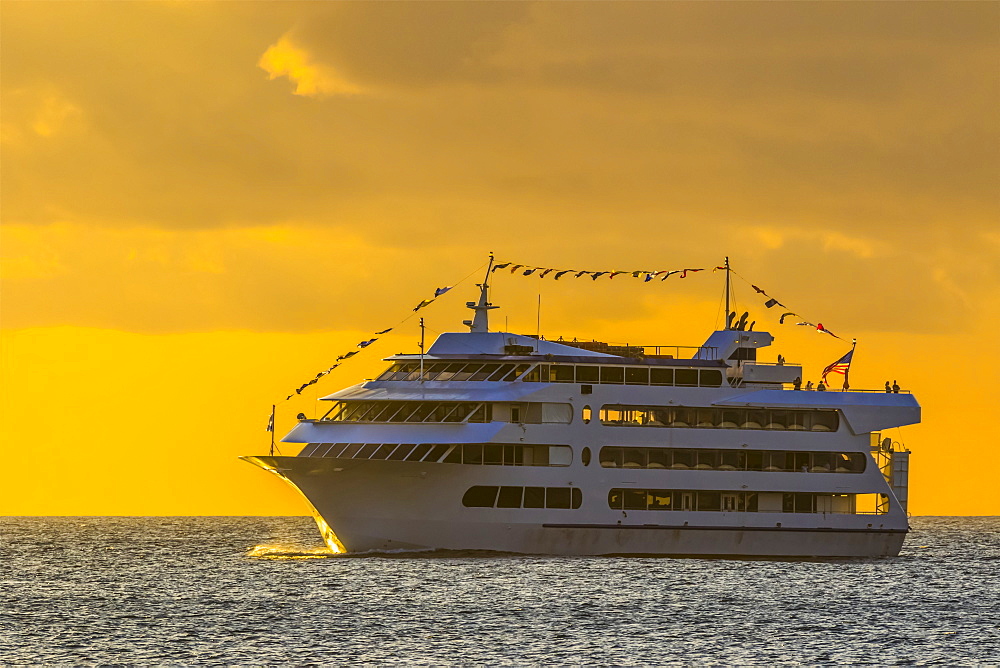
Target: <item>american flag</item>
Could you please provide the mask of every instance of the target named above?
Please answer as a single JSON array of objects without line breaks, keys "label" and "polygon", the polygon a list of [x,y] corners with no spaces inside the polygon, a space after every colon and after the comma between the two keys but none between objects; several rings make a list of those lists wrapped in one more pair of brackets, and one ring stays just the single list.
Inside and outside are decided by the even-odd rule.
[{"label": "american flag", "polygon": [[825,384],[827,375],[831,373],[835,373],[845,375],[846,378],[852,359],[854,349],[853,349],[836,361],[825,368],[822,374],[822,379]]}]

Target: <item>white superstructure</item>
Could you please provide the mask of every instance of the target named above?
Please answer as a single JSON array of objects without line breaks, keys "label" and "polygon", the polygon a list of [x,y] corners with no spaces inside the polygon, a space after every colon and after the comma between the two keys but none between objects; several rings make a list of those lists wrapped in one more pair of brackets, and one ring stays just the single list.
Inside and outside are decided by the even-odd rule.
[{"label": "white superstructure", "polygon": [[598,555],[623,554],[814,557],[892,556],[898,554],[908,527],[905,505],[908,453],[897,453],[878,431],[920,422],[920,407],[909,393],[792,390],[803,371],[799,365],[757,362],[757,351],[773,343],[770,333],[731,328],[714,332],[703,346],[688,350],[550,341],[488,329],[487,285],[484,281],[469,332],[442,334],[424,355],[396,355],[380,377],[323,397],[333,406],[321,419],[302,419],[281,441],[304,444],[298,456],[250,456],[243,458],[279,476],[307,497],[327,544],[339,551],[421,549],[488,550],[523,553]]}]

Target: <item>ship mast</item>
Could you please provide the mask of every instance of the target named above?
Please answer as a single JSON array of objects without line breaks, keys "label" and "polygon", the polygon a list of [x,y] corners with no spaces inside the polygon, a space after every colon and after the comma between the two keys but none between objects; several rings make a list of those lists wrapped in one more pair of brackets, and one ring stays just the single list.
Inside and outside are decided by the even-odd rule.
[{"label": "ship mast", "polygon": [[731,329],[730,322],[731,324],[730,309],[730,272],[729,257],[726,255],[725,260],[726,283],[725,281],[725,330]]},{"label": "ship mast", "polygon": [[488,311],[497,307],[488,302],[488,280],[493,268],[494,260],[494,255],[491,253],[489,257],[489,262],[483,282],[477,285],[481,290],[478,302],[467,302],[466,306],[476,312],[473,321],[464,321],[464,323],[470,327],[470,332],[488,332]]}]

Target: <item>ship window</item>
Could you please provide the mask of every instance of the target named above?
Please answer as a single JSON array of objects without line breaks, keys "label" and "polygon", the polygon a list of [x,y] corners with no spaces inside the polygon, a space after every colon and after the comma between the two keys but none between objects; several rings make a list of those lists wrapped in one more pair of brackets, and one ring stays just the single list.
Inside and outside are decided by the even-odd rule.
[{"label": "ship window", "polygon": [[701,387],[720,387],[722,384],[722,373],[718,370],[699,370],[699,383]]},{"label": "ship window", "polygon": [[571,509],[571,496],[569,487],[551,487],[546,489],[546,507],[553,509]]},{"label": "ship window", "polygon": [[472,375],[469,380],[474,381],[484,381],[499,369],[500,364],[493,363],[491,364],[484,364],[474,373]]},{"label": "ship window", "polygon": [[501,465],[503,462],[503,445],[487,444],[483,448],[483,464],[490,465]]},{"label": "ship window", "polygon": [[444,444],[438,444],[433,446],[430,452],[424,460],[428,462],[437,462],[451,446]]},{"label": "ship window", "polygon": [[654,368],[650,370],[650,383],[653,385],[674,385],[674,369]]},{"label": "ship window", "polygon": [[622,384],[624,381],[624,367],[602,366],[600,369],[600,382],[603,384]]},{"label": "ship window", "polygon": [[600,451],[600,462],[602,467],[607,468],[622,468],[623,456],[622,449],[617,447],[602,447]]},{"label": "ship window", "polygon": [[391,453],[388,458],[390,460],[404,460],[414,447],[414,444],[400,444],[398,448]]},{"label": "ship window", "polygon": [[830,411],[817,411],[812,414],[812,422],[811,431],[836,431],[838,427],[838,416],[836,412]]},{"label": "ship window", "polygon": [[346,459],[350,459],[355,457],[355,456],[360,450],[363,444],[359,443],[351,443],[344,450],[339,457]]},{"label": "ship window", "polygon": [[444,459],[444,463],[453,463],[462,464],[462,445],[455,445]]},{"label": "ship window", "polygon": [[517,423],[521,422],[521,407],[519,406],[511,405],[509,409],[509,421],[512,423]]},{"label": "ship window", "polygon": [[371,457],[371,459],[382,460],[386,459],[396,446],[393,444],[381,444],[375,452]]},{"label": "ship window", "polygon": [[623,493],[624,510],[645,510],[647,507],[647,495],[645,490],[625,489]]},{"label": "ship window", "polygon": [[572,509],[577,509],[581,507],[582,503],[582,491],[578,488],[575,487],[571,488],[572,502]]},{"label": "ship window", "polygon": [[624,459],[623,468],[645,468],[647,459],[646,455],[647,449],[643,448],[626,448],[624,451]]},{"label": "ship window", "polygon": [[470,415],[467,422],[481,423],[486,422],[490,422],[492,418],[492,406],[489,404],[480,404]]},{"label": "ship window", "polygon": [[697,462],[694,468],[701,470],[711,470],[716,468],[717,452],[716,450],[697,450],[696,458]]},{"label": "ship window", "polygon": [[466,464],[474,464],[479,465],[483,463],[483,444],[465,444],[463,447],[463,462]]},{"label": "ship window", "polygon": [[462,370],[455,373],[451,380],[454,381],[465,381],[469,379],[478,371],[482,368],[483,364],[476,364],[467,364]]},{"label": "ship window", "polygon": [[576,382],[585,383],[598,383],[600,378],[599,367],[595,366],[587,366],[581,365],[576,367]]},{"label": "ship window", "polygon": [[697,461],[697,455],[696,451],[689,449],[679,449],[673,451],[673,460],[671,468],[679,470],[683,470],[695,468]]},{"label": "ship window", "polygon": [[515,380],[530,368],[530,364],[517,364],[513,368],[503,379],[504,382],[511,382]]},{"label": "ship window", "polygon": [[418,402],[399,402],[399,407],[397,411],[391,414],[387,411],[382,421],[391,422],[403,422],[418,408],[419,404]]},{"label": "ship window", "polygon": [[702,511],[721,511],[721,495],[719,492],[699,491],[697,497],[697,510]]},{"label": "ship window", "polygon": [[400,365],[398,364],[393,364],[385,371],[376,378],[377,382],[378,381],[390,380],[394,375]]},{"label": "ship window", "polygon": [[675,385],[678,386],[693,387],[698,385],[698,369],[675,369]]},{"label": "ship window", "polygon": [[574,367],[571,365],[553,365],[551,368],[551,378],[552,382],[574,382]]},{"label": "ship window", "polygon": [[720,450],[720,457],[721,461],[718,467],[720,470],[744,470],[746,467],[746,451],[740,450]]},{"label": "ship window", "polygon": [[502,364],[499,369],[494,372],[487,380],[493,382],[500,381],[505,376],[509,373],[513,366],[509,364]]},{"label": "ship window", "polygon": [[407,461],[421,461],[431,448],[431,445],[427,444],[419,444],[414,448],[406,458]]},{"label": "ship window", "polygon": [[499,486],[474,486],[469,489],[463,497],[462,503],[466,507],[493,507],[495,503],[499,490]]},{"label": "ship window", "polygon": [[523,487],[514,487],[502,486],[500,489],[497,505],[500,508],[520,508],[522,504]]},{"label": "ship window", "polygon": [[524,508],[545,508],[545,487],[524,487]]},{"label": "ship window", "polygon": [[357,459],[369,459],[372,455],[378,448],[378,444],[365,444],[354,458]]},{"label": "ship window", "polygon": [[340,453],[346,448],[348,444],[331,444],[327,451],[321,456],[327,457],[331,457],[335,458],[339,457]]},{"label": "ship window", "polygon": [[458,372],[466,365],[463,363],[448,363],[438,374],[435,380],[442,381],[450,381],[454,376]]},{"label": "ship window", "polygon": [[584,423],[587,424],[591,421],[592,417],[592,411],[591,406],[587,405],[582,408],[582,418]]},{"label": "ship window", "polygon": [[406,419],[407,422],[423,422],[430,416],[433,411],[435,404],[431,402],[418,402],[416,408]]},{"label": "ship window", "polygon": [[650,510],[670,510],[672,506],[672,495],[670,491],[664,490],[649,490],[647,493],[647,508]]},{"label": "ship window", "polygon": [[432,380],[443,371],[446,366],[444,363],[425,363],[423,366],[423,375],[420,377],[424,380]]},{"label": "ship window", "polygon": [[648,385],[650,373],[648,368],[625,368],[625,384],[642,385]]}]

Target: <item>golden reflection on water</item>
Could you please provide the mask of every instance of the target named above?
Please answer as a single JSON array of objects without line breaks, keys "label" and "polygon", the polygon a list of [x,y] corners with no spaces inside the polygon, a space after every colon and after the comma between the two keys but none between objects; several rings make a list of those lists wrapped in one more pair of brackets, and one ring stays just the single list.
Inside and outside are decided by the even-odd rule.
[{"label": "golden reflection on water", "polygon": [[303,547],[296,544],[266,544],[256,545],[247,552],[245,556],[256,558],[279,560],[310,559],[325,558],[336,556],[337,552],[330,550],[327,546],[319,547]]}]

